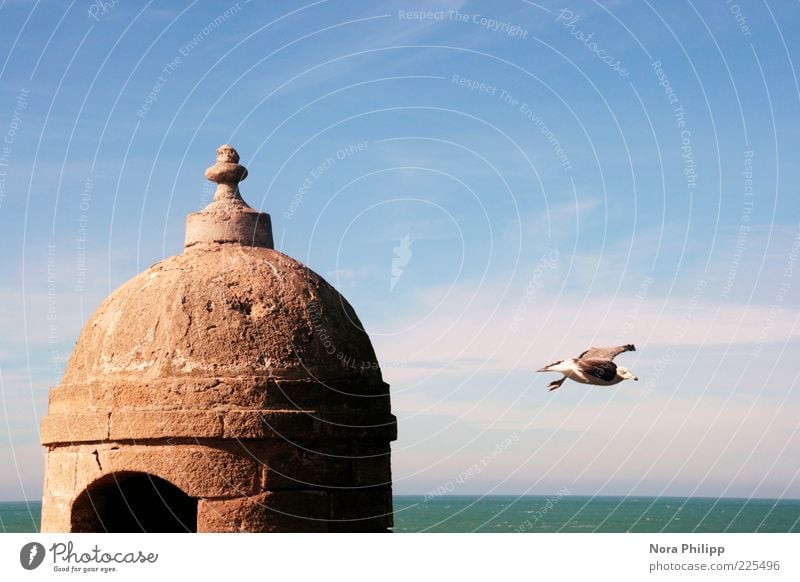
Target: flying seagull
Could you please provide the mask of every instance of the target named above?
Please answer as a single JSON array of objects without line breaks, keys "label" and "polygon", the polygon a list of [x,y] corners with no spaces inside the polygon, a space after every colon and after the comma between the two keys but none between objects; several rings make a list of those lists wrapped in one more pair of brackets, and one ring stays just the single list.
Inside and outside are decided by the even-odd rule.
[{"label": "flying seagull", "polygon": [[612,360],[621,353],[628,351],[635,351],[635,346],[631,344],[621,346],[601,348],[590,348],[577,357],[558,361],[542,368],[537,372],[558,372],[564,374],[563,378],[551,382],[548,387],[550,391],[557,389],[568,378],[580,383],[604,386],[614,385],[626,379],[638,380],[639,379],[626,368],[615,364]]}]

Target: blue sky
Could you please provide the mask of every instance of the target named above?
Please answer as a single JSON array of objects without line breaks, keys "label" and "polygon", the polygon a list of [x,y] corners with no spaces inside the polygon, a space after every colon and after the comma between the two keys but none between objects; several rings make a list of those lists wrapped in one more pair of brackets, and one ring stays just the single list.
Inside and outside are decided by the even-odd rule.
[{"label": "blue sky", "polygon": [[[800,284],[799,105],[797,5],[779,2],[538,2],[517,1],[321,2],[174,3],[0,2],[0,362],[0,499],[39,498],[43,464],[37,428],[80,328],[106,294],[148,266],[182,250],[185,215],[207,204],[212,189],[202,176],[220,143],[234,143],[250,173],[241,190],[250,204],[272,215],[277,247],[323,275],[351,301],[373,339],[400,424],[392,458],[396,493],[427,493],[452,482],[455,493],[551,493],[564,487],[581,494],[800,497],[799,432]],[[588,347],[633,341],[639,351],[619,357],[642,380],[610,389],[591,389],[569,382],[552,394],[539,367]],[[398,251],[409,259],[393,277],[392,261]],[[481,471],[459,479],[476,462]]]}]

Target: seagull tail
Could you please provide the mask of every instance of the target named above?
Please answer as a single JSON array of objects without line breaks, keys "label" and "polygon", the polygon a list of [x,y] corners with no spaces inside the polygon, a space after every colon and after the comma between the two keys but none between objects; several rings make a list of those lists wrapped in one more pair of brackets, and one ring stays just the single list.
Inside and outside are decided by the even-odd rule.
[{"label": "seagull tail", "polygon": [[563,359],[558,361],[554,362],[536,371],[539,372],[545,372],[554,371],[556,370],[551,370],[551,368],[560,364],[563,363]]}]

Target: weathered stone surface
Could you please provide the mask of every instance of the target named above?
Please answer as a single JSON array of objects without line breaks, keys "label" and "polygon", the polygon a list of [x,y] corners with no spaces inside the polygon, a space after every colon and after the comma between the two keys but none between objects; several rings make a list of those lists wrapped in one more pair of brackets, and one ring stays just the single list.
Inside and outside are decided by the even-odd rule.
[{"label": "weathered stone surface", "polygon": [[63,498],[50,496],[45,489],[45,493],[42,503],[42,516],[40,529],[42,533],[69,532],[71,528],[71,500]]},{"label": "weathered stone surface", "polygon": [[117,444],[105,444],[76,446],[71,448],[76,456],[76,470],[74,486],[71,496],[73,498],[77,497],[86,487],[108,474],[110,465],[109,460],[109,450],[113,447],[118,447]]},{"label": "weathered stone surface", "polygon": [[56,497],[69,499],[74,495],[76,479],[77,453],[70,451],[66,451],[52,450],[46,455],[45,462],[45,489],[51,496]]},{"label": "weathered stone surface", "polygon": [[224,412],[224,437],[231,439],[261,439],[266,438],[291,440],[296,439],[314,439],[320,432],[320,422],[315,417],[313,411],[246,411],[234,410]]},{"label": "weathered stone surface", "polygon": [[[293,259],[273,249],[270,217],[247,206],[237,186],[247,173],[234,149],[226,145],[218,149],[217,162],[206,175],[219,184],[212,204],[187,218],[186,252],[154,265],[112,293],[84,326],[60,384],[50,391],[49,414],[41,423],[42,442],[48,445],[43,523],[48,531],[93,531],[108,523],[115,532],[146,523],[145,531],[173,531],[173,526],[210,531],[326,531],[332,514],[339,520],[330,527],[338,531],[384,531],[391,523],[389,441],[396,439],[396,419],[391,414],[389,388],[384,382],[369,338],[349,303],[321,277]],[[173,510],[160,514],[156,506]]]},{"label": "weathered stone surface", "polygon": [[185,243],[187,249],[196,245],[207,244],[229,244],[234,243],[257,247],[273,248],[274,244],[272,236],[271,219],[269,215],[248,208],[229,215],[226,220],[222,220],[217,216],[210,214],[207,210],[191,214],[187,218],[187,225]]},{"label": "weathered stone surface", "polygon": [[143,381],[137,378],[96,380],[84,385],[62,384],[51,389],[49,401],[49,413],[54,414],[115,409],[144,408],[151,410],[163,409],[168,410],[193,408],[205,410],[212,408],[252,408],[262,410],[282,410],[320,408],[336,413],[389,414],[388,386],[382,382],[362,383],[354,382],[317,382],[312,379],[290,381],[286,380],[277,381],[270,376],[242,376],[237,378],[184,376],[176,378],[165,378]]},{"label": "weathered stone surface", "polygon": [[327,442],[323,448],[318,442],[289,441],[270,441],[242,442],[240,446],[247,447],[247,453],[262,464],[262,490],[297,490],[318,489],[328,487],[344,487],[352,484],[351,458],[348,446],[332,446]]},{"label": "weathered stone surface", "polygon": [[297,441],[287,442],[277,440],[262,442],[242,442],[241,446],[247,449],[245,454],[257,460],[262,466],[262,489],[268,490],[317,489],[321,488],[364,487],[391,485],[391,474],[390,451],[388,445],[351,444],[347,443],[322,441],[310,442]]},{"label": "weathered stone surface", "polygon": [[52,415],[56,415],[64,413],[83,412],[97,409],[89,391],[85,386],[63,385],[51,387],[49,394],[48,401],[48,412]]},{"label": "weathered stone surface", "polygon": [[328,528],[329,510],[328,493],[315,491],[284,491],[271,492],[243,499],[225,500],[200,500],[198,507],[198,532],[325,532]]},{"label": "weathered stone surface", "polygon": [[222,436],[222,418],[221,413],[190,410],[156,411],[136,410],[123,410],[112,412],[110,422],[110,436],[111,440],[150,439],[177,437],[209,438]]},{"label": "weathered stone surface", "polygon": [[323,381],[343,378],[380,379],[379,369],[365,373],[342,365],[338,353],[364,361],[376,361],[372,346],[350,304],[321,277],[288,256],[272,249],[235,245],[201,245],[155,265],[121,287],[103,302],[82,331],[65,371],[64,384],[77,384],[121,379],[144,383],[158,378],[268,376],[291,379],[316,378]]},{"label": "weathered stone surface", "polygon": [[353,447],[351,455],[352,483],[358,486],[390,486],[392,481],[391,476],[390,448],[388,444],[382,445],[362,445],[357,443]]},{"label": "weathered stone surface", "polygon": [[344,413],[353,412],[375,414],[390,414],[389,386],[385,383],[372,381],[368,378],[364,378],[362,382],[352,379],[333,381],[328,381],[321,383],[324,389],[322,396],[325,408],[333,412],[340,411]]},{"label": "weathered stone surface", "polygon": [[88,446],[80,447],[76,485],[76,495],[99,478],[115,472],[139,472],[151,474],[171,482],[190,496],[208,498],[246,496],[256,494],[260,485],[260,473],[259,464],[253,460],[224,450],[200,445],[137,445],[122,444],[99,448]]},{"label": "weathered stone surface", "polygon": [[387,442],[397,439],[397,424],[395,415],[373,415],[369,416],[353,414],[348,415],[342,414],[326,414],[322,423],[322,437],[332,439],[348,440],[355,442],[362,440],[381,440]]},{"label": "weathered stone surface", "polygon": [[387,531],[393,524],[392,514],[391,487],[374,487],[358,489],[331,491],[330,495],[331,519],[329,530],[339,532],[370,532]]},{"label": "weathered stone surface", "polygon": [[211,408],[226,407],[240,407],[263,408],[268,385],[273,384],[268,378],[260,377],[227,378],[215,377],[180,377],[176,379],[169,378],[153,380],[145,383],[138,383],[133,379],[114,383],[110,394],[111,406],[116,409],[132,408],[165,409],[174,409],[178,408],[207,410]]},{"label": "weathered stone surface", "polygon": [[87,441],[100,441],[108,439],[109,429],[109,412],[85,413],[75,413],[70,414],[50,414],[42,420],[40,431],[40,437],[42,444],[67,443]]}]

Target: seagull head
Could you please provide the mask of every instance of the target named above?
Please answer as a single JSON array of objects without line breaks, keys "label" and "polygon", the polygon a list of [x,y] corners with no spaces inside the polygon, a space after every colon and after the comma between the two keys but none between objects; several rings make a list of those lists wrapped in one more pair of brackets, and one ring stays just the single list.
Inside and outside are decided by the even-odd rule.
[{"label": "seagull head", "polygon": [[631,373],[627,368],[619,366],[621,367],[617,367],[617,374],[624,379],[628,379],[638,381],[638,377]]}]

